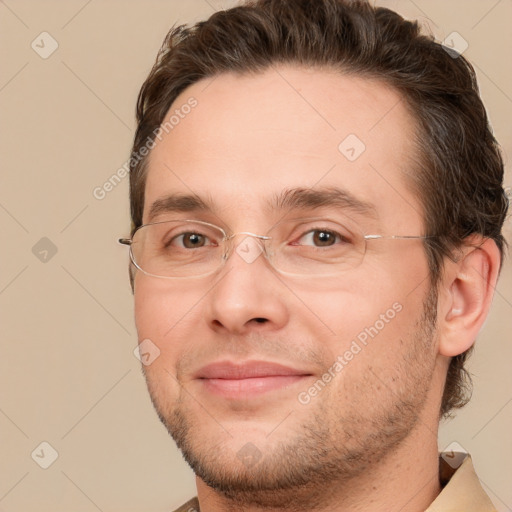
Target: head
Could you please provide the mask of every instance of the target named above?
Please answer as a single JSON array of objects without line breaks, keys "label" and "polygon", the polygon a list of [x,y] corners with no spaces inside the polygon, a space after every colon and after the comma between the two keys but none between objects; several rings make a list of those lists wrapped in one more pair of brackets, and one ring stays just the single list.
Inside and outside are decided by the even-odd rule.
[{"label": "head", "polygon": [[[217,274],[197,280],[168,280],[147,276],[131,267],[139,339],[151,338],[162,353],[145,371],[155,407],[195,470],[206,482],[223,489],[247,489],[246,472],[261,492],[272,492],[266,479],[253,478],[257,467],[284,488],[310,481],[320,465],[349,478],[387,454],[424,421],[420,411],[430,409],[437,418],[466,403],[468,386],[464,364],[490,303],[489,286],[496,280],[504,247],[501,229],[508,205],[502,188],[503,162],[488,123],[471,65],[462,57],[451,54],[413,23],[384,8],[376,8],[363,1],[322,0],[310,1],[262,0],[217,13],[193,27],[172,28],[140,93],[137,110],[138,126],[132,151],[130,185],[132,232],[147,222],[154,200],[180,195],[178,218],[196,218],[231,230],[264,234],[287,214],[330,214],[332,191],[341,189],[376,208],[376,218],[350,210],[348,217],[366,233],[425,236],[418,240],[369,241],[363,263],[349,273],[329,280],[283,277],[260,258],[249,265],[234,254]],[[327,372],[333,380],[308,405],[290,401],[289,393],[302,390],[300,382],[250,400],[229,399],[202,388],[205,378],[196,378],[210,362],[241,358],[285,362],[299,370],[306,390]],[[214,481],[219,450],[227,454],[250,452],[257,463],[238,468],[239,480],[226,471],[219,482]],[[300,459],[309,463],[278,475],[273,469],[280,457],[296,455],[299,446],[294,440],[300,440]],[[355,134],[357,159],[347,158],[342,141]],[[291,415],[275,434],[269,434],[277,418],[269,407]],[[482,298],[478,311],[470,311],[471,288],[479,288]],[[337,357],[349,350],[358,354],[338,372]],[[373,343],[361,347],[365,328]],[[198,207],[195,197],[210,208]],[[395,307],[392,321],[385,315]],[[342,442],[333,450],[333,438]],[[199,453],[201,443],[210,447]],[[379,318],[384,328],[374,327]]]}]

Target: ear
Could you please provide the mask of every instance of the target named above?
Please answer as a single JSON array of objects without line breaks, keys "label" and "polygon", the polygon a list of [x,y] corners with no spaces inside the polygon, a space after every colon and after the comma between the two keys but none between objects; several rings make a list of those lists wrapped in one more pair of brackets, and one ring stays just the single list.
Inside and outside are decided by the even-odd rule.
[{"label": "ear", "polygon": [[439,341],[439,353],[444,356],[451,357],[461,354],[470,348],[474,343],[478,334],[482,327],[489,311],[498,278],[501,258],[499,250],[494,240],[485,238],[479,235],[474,235],[465,240],[461,253],[461,257],[455,262],[450,261],[446,263],[440,288],[438,307]]}]

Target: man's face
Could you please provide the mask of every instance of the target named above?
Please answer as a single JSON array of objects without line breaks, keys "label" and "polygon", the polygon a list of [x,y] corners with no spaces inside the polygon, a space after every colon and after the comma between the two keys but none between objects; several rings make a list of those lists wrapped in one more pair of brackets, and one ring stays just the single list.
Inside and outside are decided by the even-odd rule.
[{"label": "man's face", "polygon": [[[306,484],[317,490],[334,478],[348,480],[368,468],[424,424],[426,409],[437,421],[437,397],[433,398],[436,355],[434,328],[436,298],[429,294],[429,274],[421,240],[368,240],[364,260],[354,268],[330,276],[288,275],[277,272],[263,255],[249,261],[236,249],[218,272],[202,278],[160,279],[137,272],[135,279],[135,312],[139,340],[149,339],[160,349],[160,356],[144,368],[151,397],[159,415],[199,477],[217,490],[264,503],[277,503],[286,493],[298,497],[295,487]],[[412,172],[414,122],[397,93],[375,81],[324,71],[282,67],[253,76],[223,75],[191,85],[175,102],[166,118],[193,96],[198,104],[151,150],[145,194],[144,223],[149,222],[149,210],[155,201],[171,195],[197,196],[212,205],[212,210],[161,212],[152,220],[195,219],[219,225],[229,233],[249,232],[264,235],[282,218],[347,216],[366,234],[421,235],[423,225],[419,201],[407,188],[404,174]],[[332,204],[315,205],[304,202],[283,208],[268,206],[275,198],[296,189],[322,191],[335,187],[374,207],[369,212]],[[243,242],[246,235],[236,235],[235,244]],[[303,243],[315,244],[313,237],[304,237]]]}]

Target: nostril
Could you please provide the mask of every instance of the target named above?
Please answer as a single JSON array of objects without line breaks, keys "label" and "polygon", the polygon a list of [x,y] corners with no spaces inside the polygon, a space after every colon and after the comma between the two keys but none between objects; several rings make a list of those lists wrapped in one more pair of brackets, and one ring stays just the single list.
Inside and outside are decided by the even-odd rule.
[{"label": "nostril", "polygon": [[255,318],[254,320],[259,323],[263,323],[267,322],[267,319],[265,318]]}]

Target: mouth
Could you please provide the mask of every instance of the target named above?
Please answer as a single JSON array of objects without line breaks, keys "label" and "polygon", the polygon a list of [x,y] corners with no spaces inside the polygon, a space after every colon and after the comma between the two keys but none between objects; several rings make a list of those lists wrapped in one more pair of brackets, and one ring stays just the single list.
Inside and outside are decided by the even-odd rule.
[{"label": "mouth", "polygon": [[261,361],[249,361],[241,363],[235,363],[228,361],[222,361],[205,366],[196,374],[195,378],[204,387],[207,392],[230,399],[245,399],[271,392],[285,389],[311,376],[309,372],[276,363]]}]

